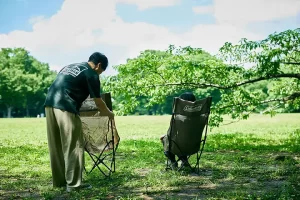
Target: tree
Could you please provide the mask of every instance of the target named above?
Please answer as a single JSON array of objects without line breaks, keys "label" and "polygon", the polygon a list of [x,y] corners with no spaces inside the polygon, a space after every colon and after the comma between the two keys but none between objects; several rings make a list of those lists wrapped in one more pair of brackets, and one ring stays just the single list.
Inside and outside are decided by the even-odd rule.
[{"label": "tree", "polygon": [[13,108],[26,108],[27,112],[27,116],[29,116],[29,109],[32,108],[37,109],[41,105],[41,101],[44,101],[46,89],[49,87],[54,78],[55,73],[49,70],[48,64],[41,63],[29,54],[29,52],[22,48],[3,48],[0,52],[0,94],[1,96],[0,103],[6,107],[7,111],[7,116],[11,118],[11,112]]},{"label": "tree", "polygon": [[[242,39],[239,45],[234,45],[230,43],[226,43],[220,50],[220,54],[225,61],[232,63],[252,63],[253,67],[247,70],[242,79],[235,80],[234,83],[221,87],[223,89],[229,89],[233,92],[223,96],[227,100],[222,102],[219,108],[229,108],[233,106],[238,111],[233,114],[241,117],[241,112],[249,112],[259,105],[262,104],[268,104],[268,112],[272,114],[272,115],[276,113],[276,108],[283,107],[291,107],[294,109],[299,109],[300,103],[300,91],[299,87],[300,73],[300,29],[295,29],[269,35],[269,37],[261,41],[249,41],[246,39]],[[268,80],[269,96],[258,94],[246,89],[243,86],[265,81]],[[237,95],[240,101],[234,103]],[[247,118],[248,114],[243,117]]]},{"label": "tree", "polygon": [[[173,98],[180,95],[183,92],[187,90],[182,88],[176,87],[175,86],[173,91],[169,93],[163,101],[151,102],[147,95],[140,94],[139,92],[138,96],[134,96],[136,104],[136,106],[131,109],[126,109],[129,107],[123,105],[123,101],[126,105],[126,96],[127,94],[120,91],[120,92],[116,94],[116,91],[114,96],[116,100],[114,104],[117,110],[122,111],[126,110],[125,114],[151,114],[149,115],[156,114],[170,114],[172,110],[172,106]],[[170,54],[169,52],[154,50],[146,50],[139,56],[135,59],[128,59],[127,62],[131,62],[137,59],[144,59],[144,55],[150,55],[155,57],[159,60],[170,59]],[[190,58],[194,62],[203,62],[207,60],[215,60],[217,59],[206,52],[202,51],[202,53],[200,54],[191,55]],[[105,79],[105,82],[102,81],[103,85],[107,85],[109,81],[113,79],[111,76],[109,79]],[[189,89],[189,91],[196,93],[201,96],[201,92],[197,91],[194,87],[194,89]],[[148,68],[149,71],[145,70],[144,73],[149,73],[152,69]],[[145,105],[149,105],[146,108]],[[126,73],[123,75],[127,76]],[[106,89],[110,87],[105,87]],[[176,68],[176,66],[173,67]]]},{"label": "tree", "polygon": [[[115,66],[115,69],[120,73],[109,78],[105,86],[107,90],[112,91],[115,96],[122,95],[122,101],[119,106],[120,113],[128,113],[137,107],[140,103],[137,97],[144,96],[148,97],[148,103],[144,106],[148,107],[155,104],[163,102],[167,97],[179,90],[192,90],[196,89],[201,93],[210,94],[206,92],[218,91],[221,97],[219,101],[213,104],[210,125],[217,126],[223,120],[222,116],[227,113],[234,119],[247,119],[251,113],[264,104],[268,113],[275,114],[276,108],[283,106],[299,109],[300,101],[300,91],[299,87],[300,71],[299,65],[300,61],[300,29],[295,29],[269,35],[266,39],[259,41],[250,41],[243,39],[237,44],[225,43],[217,57],[210,56],[200,48],[185,47],[181,48],[177,48],[171,45],[167,51],[159,55],[152,52],[154,51],[144,51],[136,58],[128,60],[126,64]],[[267,93],[259,90],[253,90],[252,85],[267,82],[268,88]],[[244,67],[245,63],[252,64],[252,67]],[[197,57],[202,57],[206,58],[199,62]]]}]

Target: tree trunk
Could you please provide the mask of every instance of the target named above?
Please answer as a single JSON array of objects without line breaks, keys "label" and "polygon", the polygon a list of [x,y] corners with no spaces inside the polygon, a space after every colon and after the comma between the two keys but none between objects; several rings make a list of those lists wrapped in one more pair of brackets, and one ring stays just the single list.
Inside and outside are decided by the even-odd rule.
[{"label": "tree trunk", "polygon": [[9,106],[7,106],[7,118],[11,118],[13,116],[11,114],[13,107]]}]

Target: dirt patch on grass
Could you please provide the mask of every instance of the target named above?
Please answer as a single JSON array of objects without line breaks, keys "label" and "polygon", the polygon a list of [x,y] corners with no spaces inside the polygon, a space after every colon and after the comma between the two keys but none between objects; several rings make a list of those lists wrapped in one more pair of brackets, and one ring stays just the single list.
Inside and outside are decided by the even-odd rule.
[{"label": "dirt patch on grass", "polygon": [[148,168],[139,168],[141,169],[136,169],[134,170],[136,174],[137,173],[139,176],[143,177],[147,176],[152,170]]},{"label": "dirt patch on grass", "polygon": [[15,190],[17,191],[9,190],[0,190],[0,199],[24,199],[28,198],[33,199],[41,199],[42,197],[37,193],[33,191],[19,191]]}]

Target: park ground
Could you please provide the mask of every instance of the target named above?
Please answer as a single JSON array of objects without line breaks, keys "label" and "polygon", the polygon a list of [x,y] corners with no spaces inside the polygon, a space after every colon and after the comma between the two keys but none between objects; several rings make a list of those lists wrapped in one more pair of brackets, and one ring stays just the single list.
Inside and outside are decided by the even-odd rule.
[{"label": "park ground", "polygon": [[[0,199],[271,199],[300,199],[300,114],[279,114],[273,117],[265,115],[253,114],[248,120],[233,122],[227,118],[221,126],[217,128],[209,129],[207,141],[200,163],[200,175],[196,174],[188,170],[181,172],[165,171],[165,159],[159,137],[166,132],[170,121],[170,116],[132,116],[116,117],[116,124],[121,139],[116,156],[116,172],[112,174],[110,178],[106,178],[97,171],[84,176],[85,181],[93,185],[93,189],[78,192],[66,193],[64,189],[52,189],[46,132],[45,118],[0,119]],[[90,159],[86,159],[88,168]]]}]

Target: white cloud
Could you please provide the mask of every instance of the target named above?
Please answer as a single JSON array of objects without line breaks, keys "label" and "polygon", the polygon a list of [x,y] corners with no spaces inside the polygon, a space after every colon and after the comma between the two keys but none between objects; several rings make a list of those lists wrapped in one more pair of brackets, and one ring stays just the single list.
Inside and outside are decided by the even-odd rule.
[{"label": "white cloud", "polygon": [[[56,65],[65,64],[67,58],[63,61],[59,63],[50,59],[55,59],[55,55],[59,55],[70,54],[95,45],[97,36],[95,32],[99,34],[103,28],[114,21],[118,20],[118,16],[116,14],[115,5],[115,1],[99,0],[88,0],[84,1],[80,0],[65,0],[61,8],[58,12],[48,19],[39,17],[30,20],[29,22],[33,22],[33,30],[29,32],[23,31],[14,31],[7,34],[0,34],[0,47],[24,47],[29,50],[32,54],[38,58],[44,58],[43,62],[54,63],[52,62],[58,63],[51,68],[57,69]],[[68,61],[73,58],[72,57],[68,59]]]},{"label": "white cloud", "polygon": [[[115,4],[113,1],[99,0],[88,0],[83,2],[82,0],[66,0],[63,4],[61,10],[49,19],[41,21],[35,24],[34,23],[32,35],[34,34],[37,41],[35,42],[39,45],[42,44],[46,49],[49,46],[59,46],[63,49],[70,50],[78,48],[91,46],[95,43],[95,39],[93,32],[101,29],[111,23],[112,21],[117,20],[117,17],[115,9]],[[103,8],[100,13],[99,9]]]},{"label": "white cloud", "polygon": [[213,54],[216,54],[221,46],[226,42],[237,43],[242,38],[246,38],[252,40],[258,40],[263,39],[264,36],[257,34],[249,32],[240,27],[235,26],[230,24],[213,24],[209,25],[200,25],[194,26],[192,30],[188,32],[184,33],[182,37],[186,44],[195,47],[199,47]]},{"label": "white cloud", "polygon": [[163,42],[170,42],[174,40],[175,35],[166,28],[161,26],[157,26],[155,25],[142,22],[128,23],[121,21],[112,23],[108,26],[103,29],[103,34],[100,35],[97,42],[105,44],[120,46],[125,46],[127,47],[140,45],[142,43]]},{"label": "white cloud", "polygon": [[61,68],[62,70],[62,66],[54,64],[49,64],[49,65],[51,69],[56,71],[59,72],[60,70]]},{"label": "white cloud", "polygon": [[[221,46],[227,41],[236,42],[243,37],[251,39],[263,39],[258,35],[250,33],[241,28],[232,25],[224,24],[198,25],[183,33],[175,33],[164,27],[142,22],[129,23],[122,20],[116,13],[116,2],[130,3],[138,5],[139,9],[144,9],[155,6],[162,6],[173,5],[179,1],[175,0],[154,0],[150,1],[126,0],[113,0],[109,1],[105,0],[65,0],[61,8],[56,14],[49,18],[39,18],[33,22],[33,30],[29,32],[21,31],[15,31],[8,34],[0,34],[0,47],[24,47],[29,50],[31,54],[43,62],[50,62],[51,69],[60,70],[62,66],[74,62],[85,61],[91,52],[99,50],[108,55],[111,65],[119,64],[126,61],[127,58],[134,57],[138,55],[140,51],[147,49],[157,49],[164,50],[171,44],[184,46],[189,45],[202,48],[212,53],[216,53]],[[212,8],[200,9],[200,12],[208,12]]]},{"label": "white cloud", "polygon": [[148,9],[154,7],[166,7],[178,4],[182,0],[117,0],[118,3],[132,4],[137,5],[139,10],[143,10]]},{"label": "white cloud", "polygon": [[253,22],[260,22],[276,20],[284,18],[296,16],[300,11],[300,0],[214,0],[213,4],[213,8],[206,6],[198,6],[193,8],[194,13],[200,13],[212,11],[218,23],[229,23],[239,25],[244,25]]},{"label": "white cloud", "polygon": [[211,5],[207,5],[209,6],[196,6],[192,8],[193,12],[197,14],[210,14],[214,12],[214,7]]},{"label": "white cloud", "polygon": [[[122,32],[123,36],[117,36],[102,38],[109,43],[121,44],[127,47],[129,49],[126,53],[117,63],[121,63],[125,62],[127,58],[131,58],[135,57],[142,51],[147,49],[166,50],[170,44],[178,46],[186,46],[199,47],[212,54],[217,54],[220,47],[224,45],[225,42],[230,42],[235,43],[239,42],[241,38],[246,38],[252,40],[259,40],[264,39],[265,36],[249,32],[240,27],[235,26],[228,24],[221,24],[199,25],[193,27],[192,29],[180,34],[176,34],[171,32],[165,28],[143,23],[136,23],[134,24],[125,24],[123,25],[129,29]],[[115,31],[108,31],[107,35],[108,34],[114,32],[120,32],[116,29]],[[119,26],[120,30],[124,30],[124,28]],[[114,42],[114,38],[117,38]]]},{"label": "white cloud", "polygon": [[42,21],[46,18],[43,16],[37,16],[30,18],[29,21],[30,24],[34,24]]}]

